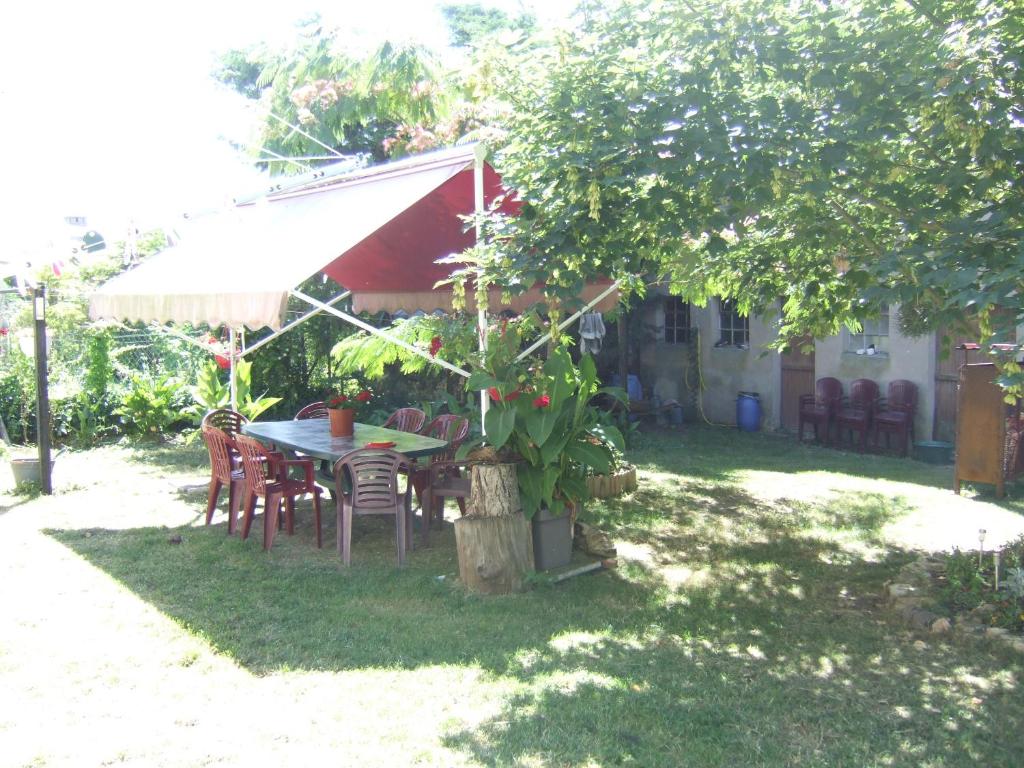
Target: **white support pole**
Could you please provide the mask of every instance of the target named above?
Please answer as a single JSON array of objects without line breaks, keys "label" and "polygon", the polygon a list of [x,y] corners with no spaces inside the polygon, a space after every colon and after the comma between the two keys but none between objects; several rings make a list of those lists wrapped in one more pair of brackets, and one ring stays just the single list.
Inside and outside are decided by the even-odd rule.
[{"label": "white support pole", "polygon": [[471,373],[443,360],[431,356],[427,350],[418,348],[411,344],[369,324],[354,316],[338,309],[296,290],[291,290],[290,294],[322,310],[340,318],[370,333],[426,359],[435,364],[461,376],[468,378]]},{"label": "white support pole", "polygon": [[[474,150],[474,168],[473,172],[474,190],[475,236],[476,245],[481,242],[481,218],[484,212],[484,164],[485,150],[482,144],[478,144]],[[477,313],[478,346],[482,356],[486,352],[487,348],[487,325],[486,308],[478,302]],[[487,391],[481,390],[479,394],[480,400],[481,429],[483,434],[486,434],[485,426],[488,407]]]},{"label": "white support pole", "polygon": [[235,329],[232,326],[229,330],[229,380],[230,394],[231,410],[237,411],[237,391],[235,371],[236,359]]},{"label": "white support pole", "polygon": [[[285,333],[324,311],[319,308],[315,308],[268,336],[258,341],[246,348],[243,340],[243,347],[239,354],[239,357],[244,357]],[[342,293],[326,302],[326,306],[331,306],[343,300],[351,295],[351,291],[346,291]]]},{"label": "white support pole", "polygon": [[[619,282],[615,281],[605,290],[574,314],[559,324],[558,330],[562,331],[597,304],[618,288]],[[518,355],[517,361],[523,360],[543,345],[548,342],[548,335],[545,334],[525,350]]]}]

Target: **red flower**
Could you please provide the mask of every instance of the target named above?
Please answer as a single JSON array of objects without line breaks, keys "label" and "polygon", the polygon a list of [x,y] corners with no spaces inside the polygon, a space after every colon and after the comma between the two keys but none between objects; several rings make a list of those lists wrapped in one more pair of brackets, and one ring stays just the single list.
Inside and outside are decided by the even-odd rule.
[{"label": "red flower", "polygon": [[545,394],[538,397],[533,400],[533,406],[536,408],[544,408],[550,406],[551,399],[549,395]]},{"label": "red flower", "polygon": [[517,399],[520,395],[520,391],[521,390],[517,389],[505,395],[504,400],[507,401],[513,401]]},{"label": "red flower", "polygon": [[356,395],[354,399],[360,402],[368,402],[372,398],[372,394],[368,390],[364,390]]},{"label": "red flower", "polygon": [[492,401],[498,402],[502,399],[499,391],[496,387],[490,387],[487,391]]},{"label": "red flower", "polygon": [[222,355],[216,355],[215,360],[218,366],[222,369],[228,369],[230,366],[230,360],[226,357]]},{"label": "red flower", "polygon": [[344,405],[349,399],[344,395],[339,395],[330,399],[328,403],[329,407],[338,407]]},{"label": "red flower", "polygon": [[429,348],[429,352],[431,357],[435,357],[442,346],[442,340],[440,336],[434,336],[431,340]]}]

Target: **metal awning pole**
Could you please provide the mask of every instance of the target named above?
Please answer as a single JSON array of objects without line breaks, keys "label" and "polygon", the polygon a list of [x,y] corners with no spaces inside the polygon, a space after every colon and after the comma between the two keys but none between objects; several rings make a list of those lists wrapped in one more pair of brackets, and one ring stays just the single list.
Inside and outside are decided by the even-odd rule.
[{"label": "metal awning pole", "polygon": [[[274,332],[268,336],[253,343],[251,346],[245,347],[244,340],[239,355],[240,358],[244,357],[292,329],[324,311],[323,309],[315,308]],[[351,291],[345,291],[326,302],[326,306],[331,306],[343,300],[351,295]]]},{"label": "metal awning pole", "polygon": [[229,371],[230,393],[231,410],[237,411],[237,386],[235,374],[236,357],[235,330],[232,326],[229,330]]},{"label": "metal awning pole", "polygon": [[[474,150],[474,168],[473,172],[474,190],[475,240],[478,246],[481,241],[481,221],[484,211],[484,159],[486,150],[482,144],[478,144]],[[485,355],[487,348],[487,308],[477,301],[477,319],[478,345],[481,356]],[[488,398],[486,390],[481,390],[479,394],[480,400],[481,432],[486,435],[485,425],[488,406]]]},{"label": "metal awning pole", "polygon": [[297,290],[291,290],[290,294],[326,312],[342,319],[359,328],[384,339],[437,365],[466,378],[470,376],[469,372],[443,360],[431,356],[427,350],[421,349],[387,332],[373,326],[350,314],[337,309],[326,304]]}]

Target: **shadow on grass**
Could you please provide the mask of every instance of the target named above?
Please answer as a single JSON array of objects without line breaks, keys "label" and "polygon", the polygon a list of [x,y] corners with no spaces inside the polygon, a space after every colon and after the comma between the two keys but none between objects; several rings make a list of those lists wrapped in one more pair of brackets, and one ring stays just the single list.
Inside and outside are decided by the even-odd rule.
[{"label": "shadow on grass", "polygon": [[[353,568],[342,569],[332,548],[332,515],[325,514],[325,549],[315,550],[308,506],[300,507],[300,527],[294,537],[280,536],[269,554],[260,550],[259,520],[249,541],[227,536],[222,526],[47,532],[257,675],[288,670],[412,669],[449,665],[478,667],[510,691],[496,715],[445,724],[444,744],[483,764],[624,765],[1011,765],[1024,740],[1008,723],[1024,720],[1024,699],[1019,694],[1020,661],[945,642],[916,648],[912,637],[882,615],[875,596],[911,554],[882,547],[880,529],[902,511],[900,498],[870,493],[836,493],[825,502],[760,499],[739,485],[734,473],[749,466],[725,448],[704,443],[705,452],[676,458],[652,448],[649,463],[671,475],[626,499],[593,506],[592,517],[613,530],[625,557],[618,572],[587,576],[507,598],[479,598],[454,585],[457,567],[451,526],[410,556],[408,568],[395,569],[392,528],[380,520],[356,520]],[[786,471],[776,451],[752,467]],[[901,479],[915,476],[914,467],[893,472]]]}]

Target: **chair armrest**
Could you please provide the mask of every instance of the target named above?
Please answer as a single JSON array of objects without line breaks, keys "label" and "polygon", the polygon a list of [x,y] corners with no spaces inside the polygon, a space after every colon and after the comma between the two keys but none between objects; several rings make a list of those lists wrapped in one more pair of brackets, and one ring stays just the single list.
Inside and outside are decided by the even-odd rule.
[{"label": "chair armrest", "polygon": [[815,404],[816,400],[815,395],[811,394],[804,394],[799,396],[799,404],[801,408],[807,405],[811,405]]},{"label": "chair armrest", "polygon": [[278,466],[284,469],[284,474],[287,475],[287,468],[293,466],[302,468],[306,482],[309,487],[313,486],[315,482],[315,470],[312,459],[304,458],[306,459],[299,459],[281,460],[277,462]]}]

